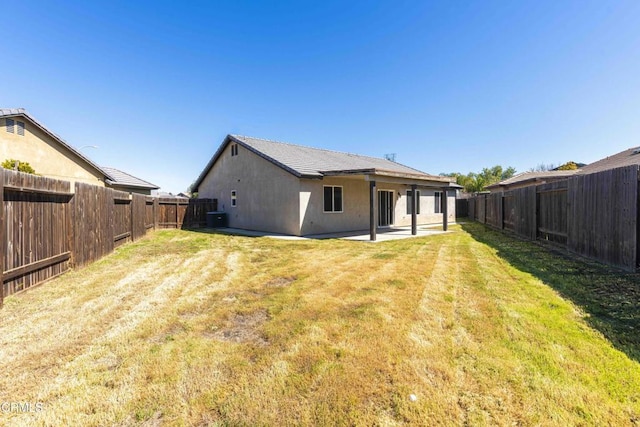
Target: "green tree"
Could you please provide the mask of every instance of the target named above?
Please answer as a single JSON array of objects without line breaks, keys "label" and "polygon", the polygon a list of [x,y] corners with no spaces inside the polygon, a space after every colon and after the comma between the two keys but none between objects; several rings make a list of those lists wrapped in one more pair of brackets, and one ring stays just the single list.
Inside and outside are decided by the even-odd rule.
[{"label": "green tree", "polygon": [[[1,166],[6,169],[12,170],[16,170],[27,173],[32,174],[36,174],[35,170],[31,166],[28,162],[23,162],[18,160],[12,159],[8,159],[3,162]],[[16,167],[17,164],[17,169]]]},{"label": "green tree", "polygon": [[486,186],[508,179],[515,175],[516,169],[512,167],[503,168],[502,166],[497,165],[490,168],[483,168],[481,172],[477,173],[471,172],[466,175],[459,173],[442,173],[441,176],[455,177],[457,184],[462,186],[465,192],[472,193],[480,192],[485,190]]}]

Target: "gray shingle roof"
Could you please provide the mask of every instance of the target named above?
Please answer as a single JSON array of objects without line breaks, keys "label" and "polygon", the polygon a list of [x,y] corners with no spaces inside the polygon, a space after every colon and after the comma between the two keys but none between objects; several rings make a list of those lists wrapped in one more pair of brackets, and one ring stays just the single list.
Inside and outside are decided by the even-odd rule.
[{"label": "gray shingle roof", "polygon": [[257,138],[237,135],[228,135],[196,181],[195,186],[197,188],[229,142],[235,142],[298,177],[307,178],[321,178],[325,176],[363,173],[389,175],[394,175],[411,178],[449,183],[452,179],[445,177],[430,175],[416,169],[385,159],[309,147],[293,144]]},{"label": "gray shingle roof", "polygon": [[525,172],[518,174],[510,178],[486,187],[489,190],[501,187],[506,187],[527,182],[532,182],[550,180],[555,180],[565,178],[574,175],[580,171],[579,169],[577,170],[555,170],[549,171]]},{"label": "gray shingle roof", "polygon": [[630,148],[621,152],[589,164],[581,168],[580,174],[588,174],[621,167],[633,165],[640,165],[640,148],[636,147],[634,148]]},{"label": "gray shingle roof", "polygon": [[111,179],[108,180],[108,182],[111,186],[134,187],[148,189],[158,189],[159,187],[153,184],[122,171],[114,168],[108,167],[101,167],[108,175]]},{"label": "gray shingle roof", "polygon": [[301,176],[321,177],[330,172],[374,169],[409,174],[429,175],[421,171],[386,159],[365,156],[297,145],[293,144],[237,135],[230,135],[233,139],[247,147],[251,147],[265,156],[291,169]]}]

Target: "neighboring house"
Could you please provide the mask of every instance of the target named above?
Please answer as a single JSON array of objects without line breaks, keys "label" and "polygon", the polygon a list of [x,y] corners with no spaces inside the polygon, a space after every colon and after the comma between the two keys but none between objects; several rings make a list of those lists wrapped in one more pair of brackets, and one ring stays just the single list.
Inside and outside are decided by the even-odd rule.
[{"label": "neighboring house", "polygon": [[106,168],[98,166],[38,121],[23,108],[15,109],[0,109],[0,162],[11,159],[27,162],[34,168],[37,174],[47,177],[69,181],[73,192],[74,182],[79,182],[108,187],[123,191],[150,194],[151,190],[158,189],[155,185],[113,168]]},{"label": "neighboring house", "polygon": [[[217,199],[220,210],[227,212],[229,227],[297,235],[308,235],[369,229],[374,240],[377,227],[401,226],[423,224],[438,224],[455,221],[455,190],[461,188],[450,178],[430,175],[389,160],[331,151],[243,136],[228,135],[224,140],[194,184],[193,191],[198,193],[198,197]],[[413,190],[417,203],[415,217],[412,213]]]},{"label": "neighboring house", "polygon": [[47,128],[30,115],[26,110],[19,108],[17,109],[0,109],[0,162],[9,159],[14,159],[27,162],[34,168],[37,174],[52,178],[71,181],[73,186],[73,182],[82,182],[101,186],[105,186],[105,180],[109,178],[102,169]]},{"label": "neighboring house", "polygon": [[634,165],[640,165],[640,147],[636,147],[634,148],[630,148],[621,152],[589,164],[581,168],[579,174],[589,174],[611,169]]},{"label": "neighboring house", "polygon": [[127,173],[114,168],[106,167],[102,167],[102,170],[106,172],[109,177],[106,181],[107,186],[116,190],[147,195],[151,195],[152,190],[159,190],[158,186],[131,175]]},{"label": "neighboring house", "polygon": [[578,170],[557,170],[533,172],[526,172],[518,174],[510,178],[494,184],[485,187],[487,191],[494,192],[502,192],[518,188],[526,187],[526,186],[543,184],[565,179],[580,172],[579,168]]}]

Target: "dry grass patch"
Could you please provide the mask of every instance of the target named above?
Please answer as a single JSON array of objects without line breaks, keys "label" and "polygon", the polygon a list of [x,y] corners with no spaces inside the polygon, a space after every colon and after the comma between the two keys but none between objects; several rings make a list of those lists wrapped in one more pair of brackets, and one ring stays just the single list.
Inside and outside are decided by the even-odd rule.
[{"label": "dry grass patch", "polygon": [[80,271],[74,271],[42,287],[8,299],[0,313],[0,366],[7,374],[0,378],[0,401],[42,401],[45,411],[27,414],[1,413],[0,423],[23,425],[587,425],[635,425],[640,413],[640,365],[616,349],[586,322],[582,311],[537,278],[508,264],[491,248],[459,230],[448,235],[374,244],[339,241],[284,241],[179,231],[160,231]]}]

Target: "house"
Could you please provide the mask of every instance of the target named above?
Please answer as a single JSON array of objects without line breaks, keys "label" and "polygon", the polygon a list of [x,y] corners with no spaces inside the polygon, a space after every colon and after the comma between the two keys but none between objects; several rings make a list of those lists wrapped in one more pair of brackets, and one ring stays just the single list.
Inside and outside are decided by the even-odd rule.
[{"label": "house", "polygon": [[109,167],[102,167],[101,169],[110,177],[105,180],[107,186],[116,190],[147,195],[151,195],[152,190],[159,190],[158,186],[141,179],[117,169]]},{"label": "house", "polygon": [[72,190],[74,182],[80,182],[94,185],[110,187],[119,190],[147,194],[158,187],[148,182],[116,169],[100,167],[38,121],[22,107],[15,109],[0,109],[0,162],[9,159],[14,159],[27,162],[34,168],[37,174],[51,178],[70,181]]},{"label": "house", "polygon": [[35,169],[38,174],[48,177],[75,182],[81,182],[95,185],[104,186],[107,175],[102,169],[34,118],[23,108],[16,109],[0,109],[0,162],[9,159],[14,159],[27,162]]},{"label": "house", "polygon": [[581,170],[577,170],[557,170],[520,173],[510,178],[494,184],[485,187],[485,189],[491,192],[502,192],[532,185],[538,185],[566,179],[576,174]]},{"label": "house", "polygon": [[[461,187],[447,177],[434,176],[389,160],[326,150],[244,136],[228,135],[224,140],[195,182],[193,188],[200,198],[217,198],[220,210],[226,212],[230,227],[302,236],[346,231],[369,230],[373,241],[378,227],[411,226],[414,234],[417,224],[446,224],[455,220],[455,190]],[[417,201],[413,210],[411,200]]]}]

